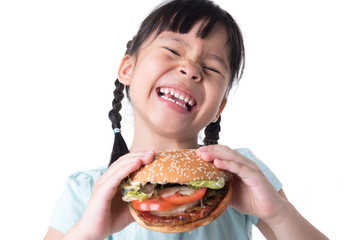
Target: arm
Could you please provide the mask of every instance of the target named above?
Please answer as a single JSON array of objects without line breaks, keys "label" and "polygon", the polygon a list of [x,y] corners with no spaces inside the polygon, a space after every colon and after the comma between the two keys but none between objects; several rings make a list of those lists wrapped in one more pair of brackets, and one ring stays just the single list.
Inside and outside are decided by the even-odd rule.
[{"label": "arm", "polygon": [[49,227],[48,231],[44,238],[44,240],[59,240],[63,239],[63,238],[65,235],[59,231],[53,228]]},{"label": "arm", "polygon": [[206,161],[213,161],[214,165],[219,168],[230,171],[234,174],[233,183],[233,192],[230,205],[238,211],[248,215],[257,216],[259,219],[258,226],[260,230],[267,239],[276,239],[278,240],[285,239],[297,240],[302,239],[308,240],[312,239],[315,240],[328,239],[314,227],[309,222],[305,220],[288,200],[282,190],[278,193],[276,190],[259,168],[256,163],[244,157],[239,153],[225,146],[217,145],[212,145],[198,149],[197,154]]},{"label": "arm", "polygon": [[[294,212],[289,215],[287,219],[281,224],[275,224],[272,226],[268,224],[264,220],[260,219],[258,222],[258,228],[261,232],[268,240],[287,239],[315,239],[322,240],[329,239],[321,233],[302,216],[299,213],[288,201],[289,206],[288,213],[292,211]],[[288,200],[282,188],[279,192],[280,196],[287,201]],[[288,231],[282,231],[286,229]]]},{"label": "arm", "polygon": [[[267,240],[277,240],[277,239],[271,228],[270,228],[266,222],[261,219],[259,219],[257,226],[260,231]],[[280,191],[279,189],[279,194],[283,199],[287,200],[287,198],[282,188]]]}]

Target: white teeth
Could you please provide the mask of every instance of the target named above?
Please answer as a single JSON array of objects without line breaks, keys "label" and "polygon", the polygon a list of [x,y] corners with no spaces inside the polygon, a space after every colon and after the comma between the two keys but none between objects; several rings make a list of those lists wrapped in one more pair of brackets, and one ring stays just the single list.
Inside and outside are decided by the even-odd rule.
[{"label": "white teeth", "polygon": [[181,103],[180,103],[176,101],[175,103],[180,106],[186,109],[187,111],[187,107]]},{"label": "white teeth", "polygon": [[165,96],[161,96],[161,98],[166,99],[164,100],[170,101],[182,107],[187,110],[187,107],[183,104],[174,100],[174,99],[169,98]]},{"label": "white teeth", "polygon": [[[192,106],[195,104],[195,100],[189,96],[184,95],[183,96],[181,92],[176,92],[174,89],[170,88],[160,88],[159,92],[165,94],[160,97],[162,98],[177,104],[187,109],[186,105]],[[170,97],[164,96],[168,94],[169,94],[178,100],[178,99],[185,102],[183,103],[179,102]]]}]

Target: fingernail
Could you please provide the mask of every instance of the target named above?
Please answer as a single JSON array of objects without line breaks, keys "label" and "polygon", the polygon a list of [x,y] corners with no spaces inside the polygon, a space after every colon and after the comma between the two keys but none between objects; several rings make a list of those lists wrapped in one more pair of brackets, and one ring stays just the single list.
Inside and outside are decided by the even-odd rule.
[{"label": "fingernail", "polygon": [[146,154],[147,156],[155,154],[154,153],[154,151],[152,150],[150,150],[146,152]]},{"label": "fingernail", "polygon": [[204,147],[200,147],[199,150],[200,151],[203,153],[207,153],[208,151],[207,147],[203,146]]}]

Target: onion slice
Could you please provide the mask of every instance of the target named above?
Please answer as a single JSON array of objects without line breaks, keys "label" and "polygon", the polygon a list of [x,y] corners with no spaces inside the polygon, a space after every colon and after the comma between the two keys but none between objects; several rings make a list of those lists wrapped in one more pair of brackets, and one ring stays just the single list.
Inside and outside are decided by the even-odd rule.
[{"label": "onion slice", "polygon": [[192,195],[195,191],[196,190],[190,187],[184,186],[177,186],[175,187],[171,187],[162,189],[160,193],[161,197],[166,198],[173,195],[177,192],[178,192],[183,195]]},{"label": "onion slice", "polygon": [[178,214],[178,213],[186,211],[186,210],[191,208],[199,204],[200,202],[200,200],[198,200],[190,203],[179,205],[178,207],[165,211],[152,211],[150,212],[154,215],[161,216],[166,216]]}]

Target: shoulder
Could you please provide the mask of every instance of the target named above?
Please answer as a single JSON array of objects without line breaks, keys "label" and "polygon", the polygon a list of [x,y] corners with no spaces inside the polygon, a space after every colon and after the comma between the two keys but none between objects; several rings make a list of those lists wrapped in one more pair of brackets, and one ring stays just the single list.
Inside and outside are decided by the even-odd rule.
[{"label": "shoulder", "polygon": [[268,168],[260,159],[256,157],[252,151],[248,148],[235,148],[237,149],[233,149],[236,151],[246,158],[256,163],[259,168],[263,171],[264,169]]},{"label": "shoulder", "polygon": [[282,184],[271,169],[262,161],[248,148],[235,148],[237,149],[233,149],[238,152],[243,156],[249,159],[254,162],[255,162],[258,167],[272,184],[278,192],[282,188]]},{"label": "shoulder", "polygon": [[256,163],[261,170],[262,170],[267,167],[261,160],[257,158],[249,148],[235,148],[234,150],[236,151],[246,158]]},{"label": "shoulder", "polygon": [[107,169],[107,167],[99,167],[99,168],[83,171],[77,171],[69,175],[65,180],[65,187],[64,196],[69,195],[76,198],[86,198],[82,200],[84,200],[88,198],[92,193],[94,185],[97,180]]},{"label": "shoulder", "polygon": [[97,168],[85,171],[77,171],[69,175],[65,181],[66,184],[70,184],[80,186],[86,184],[88,184],[93,185],[96,180],[107,170],[107,167],[100,167],[98,168]]},{"label": "shoulder", "polygon": [[107,169],[107,167],[100,167],[98,168],[85,171],[77,171],[71,174],[66,178],[65,183],[65,192],[63,193],[70,195],[74,197],[83,197],[88,198],[91,194],[95,183],[100,176],[104,174],[104,173]]},{"label": "shoulder", "polygon": [[249,148],[235,148],[234,150],[236,151],[245,157],[251,160],[256,162],[259,161],[260,161]]},{"label": "shoulder", "polygon": [[106,171],[107,167],[102,167],[86,171],[77,171],[71,174],[66,178],[65,182],[65,186],[55,206],[48,226],[60,232],[65,233],[75,224],[79,221],[86,207],[92,193],[94,184],[99,177]]}]

